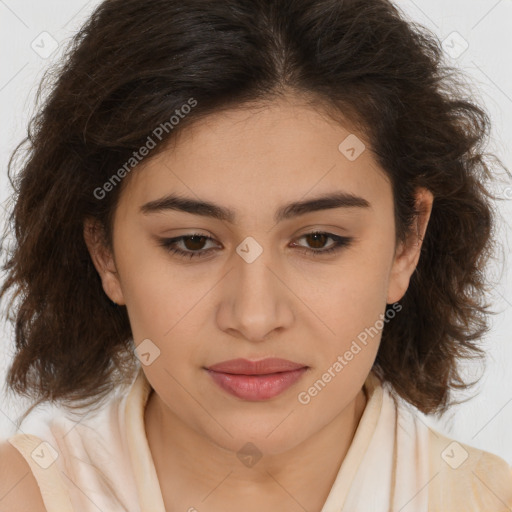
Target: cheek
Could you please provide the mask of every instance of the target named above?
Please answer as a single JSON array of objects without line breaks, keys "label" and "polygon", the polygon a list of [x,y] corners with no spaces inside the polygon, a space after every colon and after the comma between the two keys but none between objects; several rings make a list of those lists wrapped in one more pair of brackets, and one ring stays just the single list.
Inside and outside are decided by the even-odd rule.
[{"label": "cheek", "polygon": [[[217,279],[208,265],[184,268],[173,262],[171,255],[167,255],[163,249],[146,240],[139,234],[138,243],[127,243],[137,237],[120,236],[117,241],[116,254],[120,255],[117,263],[135,343],[147,338],[153,339],[160,345],[169,345],[168,340],[176,337],[194,339],[198,334],[192,330],[205,323],[206,309],[213,299],[212,288]],[[326,346],[332,345],[330,352],[344,348],[339,343],[348,344],[364,330],[373,326],[385,309],[391,244],[386,247],[387,234],[381,228],[379,237],[377,231],[367,232],[358,245],[344,253],[337,262],[330,265],[319,263],[297,269],[295,278],[290,274],[294,291],[314,314],[309,316],[312,322],[320,322],[318,328]]]},{"label": "cheek", "polygon": [[[144,341],[153,361],[154,354],[158,355],[151,364],[145,368],[149,375],[158,376],[168,383],[169,376],[164,369],[178,378],[187,366],[196,364],[197,359],[200,355],[198,330],[204,323],[204,308],[208,303],[204,300],[212,286],[206,275],[201,278],[197,272],[192,283],[190,270],[186,272],[171,263],[164,251],[140,244],[136,250],[132,249],[123,253],[118,264],[119,273],[122,277],[123,291],[134,341],[137,346]],[[141,345],[140,353],[144,353]]]},{"label": "cheek", "polygon": [[311,297],[312,303],[325,325],[322,329],[323,334],[318,345],[321,354],[316,361],[315,371],[310,380],[303,385],[299,399],[300,404],[309,403],[315,404],[310,410],[306,407],[305,412],[313,417],[320,410],[332,409],[334,414],[333,404],[337,404],[339,408],[344,407],[357,393],[371,369],[379,348],[382,330],[385,324],[383,320],[386,307],[386,286],[387,278],[385,265],[376,260],[372,264],[356,265],[338,279],[333,279],[329,287],[315,297]]},{"label": "cheek", "polygon": [[[361,331],[374,325],[386,308],[387,289],[389,277],[389,265],[387,255],[376,251],[354,251],[353,255],[331,271],[328,279],[323,280],[324,284],[311,291],[306,295],[308,302],[334,334],[335,343],[341,340],[349,340],[356,337]],[[324,329],[326,333],[330,332]]]},{"label": "cheek", "polygon": [[207,291],[206,286],[192,286],[182,283],[179,276],[171,276],[156,274],[141,276],[135,272],[126,284],[126,302],[134,339],[150,337],[161,340],[164,342],[178,332],[183,335],[185,330],[198,321],[197,316],[201,309],[199,302],[201,298]]},{"label": "cheek", "polygon": [[375,252],[373,254],[369,251],[366,255],[361,252],[350,259],[332,275],[323,288],[319,287],[316,292],[308,297],[308,301],[324,325],[321,329],[326,358],[322,364],[329,366],[340,355],[347,353],[347,359],[357,361],[349,363],[351,367],[366,366],[372,363],[378,349],[381,337],[386,306],[388,275],[388,264],[385,258]]},{"label": "cheek", "polygon": [[171,257],[166,254],[165,249],[157,246],[155,242],[148,240],[146,234],[134,231],[129,233],[120,231],[116,244],[116,263],[121,282],[122,289],[135,341],[153,336],[159,338],[167,332],[182,318],[197,300],[197,296],[200,291],[186,279],[186,275],[180,267],[172,264]]}]

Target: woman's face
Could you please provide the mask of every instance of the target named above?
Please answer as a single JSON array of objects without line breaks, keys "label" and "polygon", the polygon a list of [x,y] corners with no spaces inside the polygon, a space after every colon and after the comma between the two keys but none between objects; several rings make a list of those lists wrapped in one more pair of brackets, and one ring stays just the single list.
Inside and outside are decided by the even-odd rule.
[{"label": "woman's face", "polygon": [[[266,453],[279,453],[303,442],[345,411],[355,401],[376,357],[383,324],[394,320],[384,317],[386,304],[398,301],[404,294],[419,256],[420,245],[395,245],[392,186],[369,152],[352,132],[298,102],[282,100],[262,109],[234,110],[212,116],[182,131],[175,144],[157,157],[142,163],[127,179],[114,219],[113,258],[100,260],[92,254],[109,298],[127,307],[135,344],[139,346],[144,372],[160,400],[179,421],[220,446],[237,451],[248,440]],[[282,358],[307,369],[274,377],[235,377],[207,370],[214,364],[239,358],[255,360]],[[168,199],[172,195],[188,202],[181,208]],[[431,196],[426,192],[418,197],[430,207]],[[429,213],[417,226],[420,233],[424,232]],[[220,219],[220,212],[230,210],[232,217]],[[343,201],[343,195],[360,198]],[[170,252],[174,249],[187,252],[183,255]]]}]

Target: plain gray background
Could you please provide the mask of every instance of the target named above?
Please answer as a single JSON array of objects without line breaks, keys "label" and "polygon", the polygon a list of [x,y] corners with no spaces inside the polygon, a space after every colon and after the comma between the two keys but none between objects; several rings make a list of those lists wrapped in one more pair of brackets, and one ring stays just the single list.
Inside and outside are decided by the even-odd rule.
[{"label": "plain gray background", "polygon": [[[494,125],[488,151],[497,154],[508,168],[512,170],[512,152],[509,142],[512,138],[512,0],[400,0],[395,3],[413,20],[431,29],[444,43],[448,61],[465,71],[468,76],[477,101],[482,102],[491,115]],[[44,70],[61,56],[62,43],[67,41],[100,2],[77,0],[58,1],[0,0],[0,46],[2,53],[0,81],[0,101],[2,116],[0,126],[0,217],[4,217],[3,203],[11,192],[6,173],[9,155],[25,135],[28,121],[34,112],[33,99]],[[512,281],[510,269],[510,244],[512,229],[512,183],[503,181],[495,191],[504,199],[497,204],[501,213],[498,237],[502,245],[503,257],[501,262],[489,270],[493,276],[501,276],[500,283],[489,296],[497,315],[491,318],[492,328],[486,339],[489,355],[486,369],[478,385],[470,394],[476,396],[469,402],[453,409],[439,421],[420,415],[424,421],[457,440],[500,455],[512,465],[512,375],[509,370],[512,360]],[[8,400],[6,395],[0,395],[0,438],[7,438],[16,432],[13,421],[29,403],[25,399]],[[1,345],[0,379],[3,383],[12,348],[12,328],[4,322],[0,325]],[[467,365],[467,376],[476,377],[481,374],[479,367]],[[31,421],[53,412],[49,407],[36,412]],[[47,55],[54,46],[58,47],[51,55]]]}]

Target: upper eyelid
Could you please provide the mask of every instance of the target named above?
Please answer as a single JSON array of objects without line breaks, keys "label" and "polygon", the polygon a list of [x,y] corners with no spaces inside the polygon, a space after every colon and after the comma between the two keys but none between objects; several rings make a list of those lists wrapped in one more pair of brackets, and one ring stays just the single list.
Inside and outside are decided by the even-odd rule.
[{"label": "upper eyelid", "polygon": [[[200,233],[195,233],[191,232],[186,234],[175,237],[162,237],[162,240],[171,241],[179,241],[185,238],[189,238],[195,236],[199,237],[203,237],[209,240],[217,241],[217,239],[209,235],[204,234]],[[329,237],[338,238],[353,238],[347,235],[338,235],[334,233],[328,231],[318,230],[313,230],[300,234],[294,238],[301,238],[308,235],[317,234],[324,234]]]}]

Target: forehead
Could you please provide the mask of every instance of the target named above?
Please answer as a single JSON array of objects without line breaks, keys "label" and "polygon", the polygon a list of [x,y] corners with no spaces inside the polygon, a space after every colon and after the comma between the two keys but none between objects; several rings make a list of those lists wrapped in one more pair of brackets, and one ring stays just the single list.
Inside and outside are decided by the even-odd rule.
[{"label": "forehead", "polygon": [[367,142],[346,123],[335,122],[316,109],[302,102],[287,99],[265,104],[228,110],[210,115],[186,127],[169,143],[167,148],[155,157],[139,164],[127,183],[125,199],[129,197],[131,206],[141,205],[169,193],[181,193],[185,195],[231,206],[233,211],[244,210],[244,206],[257,207],[258,199],[266,206],[273,202],[277,204],[334,191],[342,191],[366,198],[370,203],[389,202],[391,190],[388,177],[376,162]]}]

